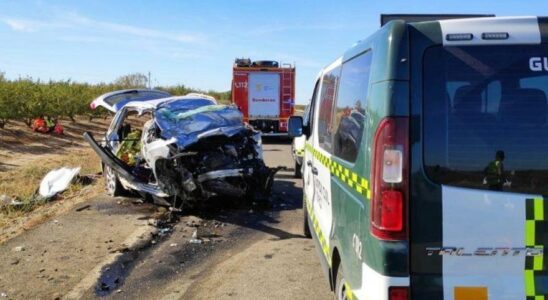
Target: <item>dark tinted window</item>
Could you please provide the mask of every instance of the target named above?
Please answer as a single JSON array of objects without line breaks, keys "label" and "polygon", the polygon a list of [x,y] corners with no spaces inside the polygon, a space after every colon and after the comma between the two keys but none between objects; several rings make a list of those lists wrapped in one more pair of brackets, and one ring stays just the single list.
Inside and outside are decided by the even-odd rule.
[{"label": "dark tinted window", "polygon": [[334,121],[335,134],[333,140],[333,151],[334,155],[350,162],[354,162],[357,156],[363,133],[365,118],[365,111],[366,99],[368,90],[371,61],[371,52],[367,52],[343,64],[338,92]]},{"label": "dark tinted window", "polygon": [[439,183],[456,186],[533,194],[548,194],[548,66],[542,66],[543,57],[548,51],[546,46],[476,46],[472,47],[433,47],[426,52],[424,63],[424,159],[426,171],[430,178]]},{"label": "dark tinted window", "polygon": [[340,67],[338,67],[325,74],[323,77],[320,96],[318,126],[318,138],[320,146],[325,150],[332,153],[332,142],[334,131],[332,119],[333,119],[333,109],[336,101],[335,97],[340,75]]}]

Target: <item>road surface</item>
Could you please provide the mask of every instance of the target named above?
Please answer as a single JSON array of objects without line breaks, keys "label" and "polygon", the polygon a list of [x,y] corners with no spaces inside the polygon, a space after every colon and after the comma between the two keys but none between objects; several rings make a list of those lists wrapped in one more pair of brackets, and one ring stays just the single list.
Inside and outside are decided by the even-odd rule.
[{"label": "road surface", "polygon": [[[302,181],[293,178],[293,164],[288,143],[275,142],[264,144],[265,161],[270,166],[286,166],[289,170],[279,172],[275,180],[271,205],[263,206],[256,204],[211,203],[200,210],[185,212],[170,221],[165,209],[141,202],[136,198],[111,198],[103,196],[79,205],[80,209],[71,211],[0,245],[0,293],[10,299],[44,298],[85,299],[103,298],[108,299],[332,299],[332,295],[322,272],[313,242],[302,235]],[[193,234],[197,235],[199,242],[192,243]]]}]

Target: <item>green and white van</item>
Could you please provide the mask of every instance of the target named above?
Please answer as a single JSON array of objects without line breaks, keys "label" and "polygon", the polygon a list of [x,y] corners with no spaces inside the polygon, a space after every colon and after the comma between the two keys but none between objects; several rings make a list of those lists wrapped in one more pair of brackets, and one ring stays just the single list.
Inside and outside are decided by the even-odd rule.
[{"label": "green and white van", "polygon": [[308,123],[299,117],[290,118],[289,131],[292,136],[305,135],[304,178],[305,233],[311,234],[316,243],[327,278],[338,299],[509,299],[543,299],[548,293],[548,261],[543,250],[548,244],[548,121],[548,17],[484,17],[418,21],[392,20],[366,40],[359,42],[322,70],[315,84]]}]

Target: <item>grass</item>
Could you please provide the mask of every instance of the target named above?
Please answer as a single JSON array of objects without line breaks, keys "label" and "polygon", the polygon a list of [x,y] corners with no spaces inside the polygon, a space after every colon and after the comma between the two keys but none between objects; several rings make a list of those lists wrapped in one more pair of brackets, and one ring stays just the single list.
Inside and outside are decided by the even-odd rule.
[{"label": "grass", "polygon": [[[100,171],[100,160],[90,148],[85,149],[75,149],[67,154],[48,155],[37,157],[36,161],[30,160],[26,165],[3,172],[0,172],[0,193],[17,199],[24,204],[15,207],[9,206],[0,212],[0,228],[6,226],[12,220],[27,214],[44,205],[46,201],[38,199],[35,195],[42,179],[48,172],[54,169],[62,167],[81,167],[80,175],[95,174]],[[84,187],[80,184],[76,183],[71,185],[68,190],[61,195],[57,201],[63,201],[72,198],[82,196]]]}]

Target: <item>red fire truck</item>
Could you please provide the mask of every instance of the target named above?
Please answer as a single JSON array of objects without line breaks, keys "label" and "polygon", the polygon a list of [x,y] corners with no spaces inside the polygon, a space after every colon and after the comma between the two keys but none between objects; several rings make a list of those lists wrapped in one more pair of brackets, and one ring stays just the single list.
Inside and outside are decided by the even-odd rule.
[{"label": "red fire truck", "polygon": [[275,61],[252,61],[249,59],[236,59],[233,68],[232,93],[232,102],[240,108],[244,115],[244,121],[247,122],[265,135],[287,135],[287,119],[294,114],[295,86],[295,67],[290,64],[285,64],[281,65]]}]

